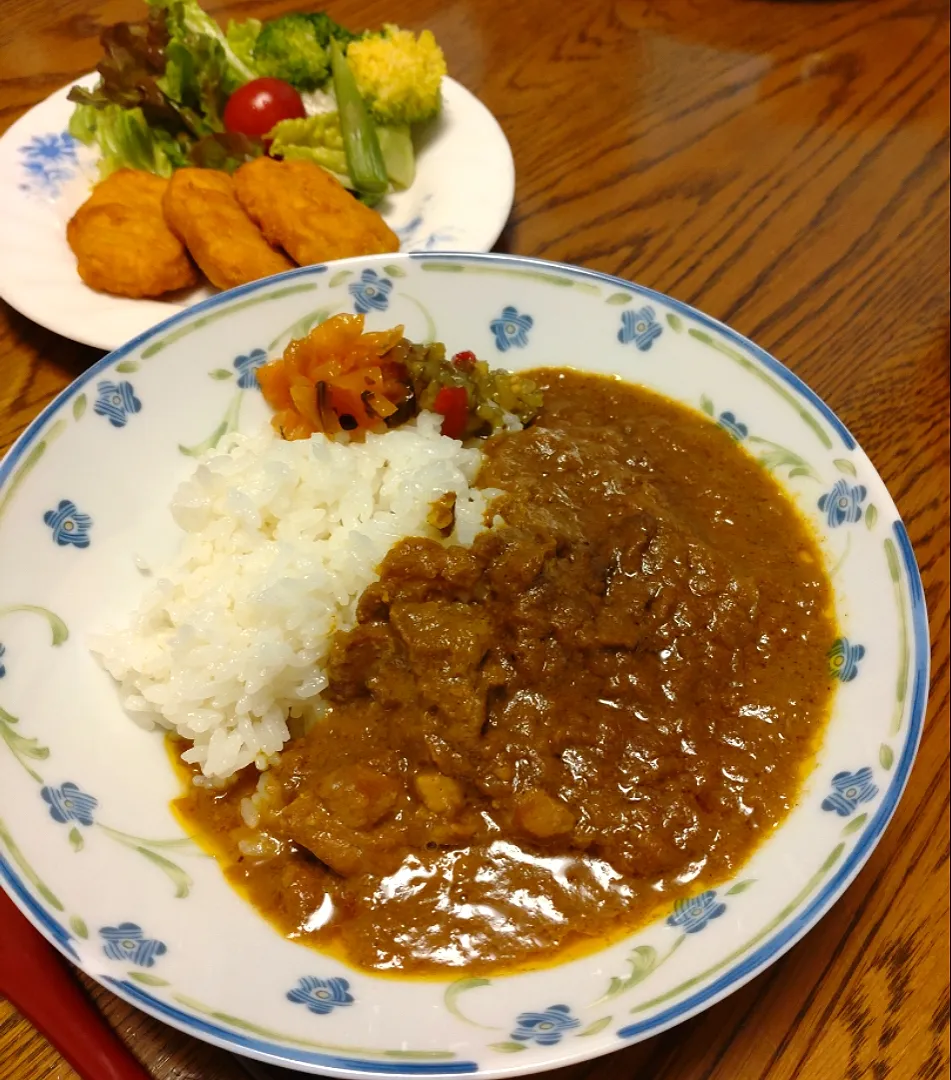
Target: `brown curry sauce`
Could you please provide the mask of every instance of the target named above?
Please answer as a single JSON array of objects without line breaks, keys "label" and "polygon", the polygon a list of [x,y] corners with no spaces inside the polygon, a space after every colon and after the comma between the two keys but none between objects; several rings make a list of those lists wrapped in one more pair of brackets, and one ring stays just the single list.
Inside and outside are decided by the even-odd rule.
[{"label": "brown curry sauce", "polygon": [[814,537],[780,486],[723,429],[677,403],[619,380],[544,368],[532,374],[546,394],[543,413],[532,427],[490,439],[478,484],[506,491],[494,508],[505,520],[466,549],[415,538],[396,544],[359,602],[357,627],[336,637],[330,660],[329,712],[306,734],[291,742],[270,772],[254,830],[242,820],[241,804],[259,781],[253,767],[222,793],[192,786],[174,805],[183,820],[219,857],[228,878],[281,932],[369,969],[427,976],[456,966],[478,974],[548,964],[628,933],[663,909],[733,875],[793,805],[827,717],[833,687],[826,656],[835,633],[831,590]]}]

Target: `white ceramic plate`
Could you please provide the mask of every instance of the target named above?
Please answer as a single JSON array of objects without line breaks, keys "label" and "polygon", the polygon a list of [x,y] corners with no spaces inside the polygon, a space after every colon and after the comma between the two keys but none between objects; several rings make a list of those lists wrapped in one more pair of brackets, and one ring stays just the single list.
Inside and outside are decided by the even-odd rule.
[{"label": "white ceramic plate", "polygon": [[[56,92],[24,115],[0,138],[0,296],[28,318],[68,338],[103,349],[113,349],[158,322],[216,292],[209,284],[158,300],[136,300],[99,293],[85,285],[77,275],[75,259],[66,241],[65,226],[98,178],[98,149],[85,147],[68,135],[67,126],[74,107],[66,98],[72,85],[93,86],[99,77],[93,73]],[[467,89],[448,77],[443,82],[444,107],[439,120],[427,128],[418,148],[417,177],[409,190],[389,196],[378,208],[399,237],[403,251],[489,251],[499,236],[510,212],[514,194],[514,163],[506,137],[492,114]]]},{"label": "white ceramic plate", "polygon": [[[370,258],[297,271],[215,297],[142,335],[91,368],[38,417],[0,466],[0,642],[0,880],[40,931],[92,976],[144,1010],[208,1041],[292,1068],[348,1076],[511,1076],[597,1056],[665,1029],[729,993],[787,950],[835,901],[864,863],[896,807],[919,741],[928,681],[928,640],[920,581],[906,532],[879,476],[842,424],[792,373],[746,340],[691,308],[621,280],[570,267],[502,256],[422,255]],[[535,364],[572,365],[624,376],[701,410],[726,428],[780,480],[817,530],[832,573],[842,637],[829,655],[830,670],[840,679],[829,729],[799,805],[733,880],[718,883],[663,919],[598,954],[543,971],[502,978],[416,982],[372,977],[281,937],[228,887],[214,863],[191,847],[167,806],[178,788],[159,736],[138,729],[119,709],[114,686],[86,651],[88,634],[125,616],[146,584],[134,565],[136,553],[151,562],[168,554],[177,539],[166,504],[195,461],[188,454],[231,424],[246,428],[264,422],[267,410],[253,380],[253,368],[326,313],[366,310],[371,328],[405,322],[410,338],[437,339],[516,369]]]}]

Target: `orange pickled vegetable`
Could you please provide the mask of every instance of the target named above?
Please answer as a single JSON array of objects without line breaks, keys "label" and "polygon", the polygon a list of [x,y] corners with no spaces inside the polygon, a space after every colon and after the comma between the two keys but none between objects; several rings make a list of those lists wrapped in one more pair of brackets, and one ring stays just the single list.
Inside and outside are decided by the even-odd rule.
[{"label": "orange pickled vegetable", "polygon": [[257,377],[265,399],[275,411],[271,424],[288,440],[307,438],[319,430],[331,435],[341,430],[385,432],[387,419],[395,414],[411,395],[408,371],[402,362],[387,358],[386,354],[403,338],[403,326],[398,326],[386,331],[364,333],[364,316],[340,313],[315,328],[304,338],[291,341],[282,357],[258,369]]}]

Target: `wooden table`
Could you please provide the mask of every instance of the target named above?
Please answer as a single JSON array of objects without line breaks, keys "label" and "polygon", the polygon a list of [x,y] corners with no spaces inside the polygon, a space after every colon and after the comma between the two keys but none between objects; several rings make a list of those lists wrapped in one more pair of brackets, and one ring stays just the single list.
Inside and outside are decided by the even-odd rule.
[{"label": "wooden table", "polygon": [[[949,571],[949,29],[947,4],[937,0],[896,0],[796,3],[732,0],[584,2],[461,0],[341,0],[332,12],[359,27],[395,17],[406,26],[432,28],[446,50],[451,72],[485,101],[505,128],[515,154],[518,196],[499,249],[573,262],[628,277],[688,302],[733,325],[785,361],[831,405],[870,454],[904,515],[924,577],[933,644],[932,701],[919,757],[896,817],[863,872],[823,922],[783,959],[724,1002],[676,1029],[610,1057],[552,1074],[566,1080],[794,1080],[939,1080],[949,1069],[948,819]],[[99,26],[143,14],[138,0],[0,0],[0,128],[97,61]],[[0,305],[0,451],[4,451],[49,399],[99,356],[94,350],[65,341]],[[171,1031],[87,982],[107,1017],[155,1077],[165,1080],[238,1080],[246,1075],[228,1055]],[[72,1079],[75,1075],[10,1006],[0,1000],[0,1079]],[[272,15],[295,4],[247,2],[209,5],[218,15]]]}]

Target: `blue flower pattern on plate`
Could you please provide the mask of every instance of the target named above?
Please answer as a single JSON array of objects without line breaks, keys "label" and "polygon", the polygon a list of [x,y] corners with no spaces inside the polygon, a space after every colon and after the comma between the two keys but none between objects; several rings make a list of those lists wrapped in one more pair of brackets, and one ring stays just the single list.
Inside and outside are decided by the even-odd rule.
[{"label": "blue flower pattern on plate", "polygon": [[822,802],[821,809],[833,812],[845,818],[855,811],[859,804],[870,801],[878,792],[878,788],[872,781],[873,774],[871,767],[864,767],[854,772],[842,771],[834,775],[831,782],[833,790]]},{"label": "blue flower pattern on plate", "polygon": [[415,242],[415,233],[423,223],[423,217],[420,215],[416,215],[404,226],[398,227],[394,230],[400,240],[402,250],[409,250],[411,244]]},{"label": "blue flower pattern on plate", "polygon": [[632,311],[624,311],[621,316],[621,327],[617,335],[619,341],[623,344],[633,342],[638,350],[646,352],[650,349],[655,339],[661,335],[663,328],[656,320],[654,309],[648,305],[638,310]]},{"label": "blue flower pattern on plate", "polygon": [[139,925],[129,922],[124,922],[115,927],[108,926],[101,928],[99,932],[104,941],[103,950],[106,956],[111,959],[129,962],[138,966],[149,968],[154,966],[156,959],[168,951],[165,943],[157,939],[147,938]]},{"label": "blue flower pattern on plate", "polygon": [[44,786],[41,790],[41,797],[49,806],[49,812],[54,821],[64,824],[74,820],[85,826],[92,826],[94,822],[93,812],[98,804],[98,800],[93,796],[83,791],[72,781],[64,783],[58,787]]},{"label": "blue flower pattern on plate", "polygon": [[0,678],[4,677],[6,673],[6,669],[3,662],[3,658],[6,652],[6,649],[2,642],[0,642]]},{"label": "blue flower pattern on plate", "polygon": [[538,1012],[522,1012],[516,1019],[516,1027],[511,1034],[511,1038],[519,1042],[534,1042],[542,1046],[556,1045],[561,1039],[564,1033],[578,1027],[581,1022],[570,1015],[569,1006],[557,1004]]},{"label": "blue flower pattern on plate", "polygon": [[490,322],[490,328],[494,336],[497,349],[502,352],[514,347],[523,348],[528,344],[528,334],[535,322],[531,315],[519,313],[514,306],[506,306],[499,317]]},{"label": "blue flower pattern on plate", "polygon": [[53,196],[57,195],[61,184],[75,175],[78,164],[75,139],[67,132],[33,136],[29,142],[19,148],[24,172],[28,182],[20,185],[22,190],[36,190]]},{"label": "blue flower pattern on plate", "polygon": [[440,232],[436,231],[429,234],[426,240],[416,249],[422,251],[431,251],[443,249],[441,245],[446,245],[455,241],[455,234],[451,232]]},{"label": "blue flower pattern on plate", "polygon": [[50,527],[55,543],[60,546],[72,545],[78,548],[87,548],[90,543],[88,533],[93,520],[90,516],[79,511],[75,504],[69,500],[61,500],[55,510],[46,511],[43,518],[46,525]]},{"label": "blue flower pattern on plate", "polygon": [[237,373],[237,384],[242,389],[254,389],[259,386],[255,372],[267,362],[267,355],[264,349],[256,348],[246,355],[242,354],[235,358],[233,365]]},{"label": "blue flower pattern on plate", "polygon": [[305,1005],[312,1012],[318,1015],[327,1015],[336,1008],[352,1005],[355,999],[349,992],[349,982],[345,978],[337,977],[323,979],[312,976],[306,976],[299,979],[298,986],[287,992],[286,997],[292,1002]]},{"label": "blue flower pattern on plate", "polygon": [[[456,233],[448,231],[444,232],[431,228],[432,222],[430,224],[431,231],[427,234],[423,231],[426,227],[426,221],[422,214],[418,214],[408,220],[405,225],[398,226],[393,230],[399,239],[399,250],[405,252],[432,252],[444,249],[443,245],[456,242]],[[423,202],[423,206],[432,199],[432,195],[427,195]]]},{"label": "blue flower pattern on plate", "polygon": [[866,649],[862,644],[851,644],[847,638],[839,637],[833,644],[828,653],[829,669],[832,676],[843,682],[850,682],[857,676],[859,663],[865,655]]},{"label": "blue flower pattern on plate", "polygon": [[715,890],[708,890],[692,898],[675,901],[674,912],[666,920],[669,926],[683,929],[685,933],[691,934],[701,932],[710,921],[719,917],[726,911],[726,905],[718,900]]},{"label": "blue flower pattern on plate", "polygon": [[97,387],[98,396],[94,406],[95,413],[106,418],[113,427],[120,428],[125,426],[129,415],[137,413],[141,410],[141,402],[134,392],[132,385],[126,381],[116,383],[109,381],[101,381]]},{"label": "blue flower pattern on plate", "polygon": [[849,485],[845,479],[839,479],[830,490],[818,499],[818,508],[826,514],[827,525],[832,528],[857,522],[862,518],[863,512],[862,503],[868,493],[863,485]]},{"label": "blue flower pattern on plate", "polygon": [[726,411],[721,413],[717,420],[718,424],[728,432],[735,440],[739,442],[746,438],[749,432],[747,425],[739,421],[732,411]]},{"label": "blue flower pattern on plate", "polygon": [[392,282],[388,278],[380,276],[373,270],[367,269],[362,272],[360,280],[349,285],[348,290],[354,299],[354,307],[357,314],[366,314],[373,310],[382,312],[387,309],[389,302],[389,295],[393,287]]}]

